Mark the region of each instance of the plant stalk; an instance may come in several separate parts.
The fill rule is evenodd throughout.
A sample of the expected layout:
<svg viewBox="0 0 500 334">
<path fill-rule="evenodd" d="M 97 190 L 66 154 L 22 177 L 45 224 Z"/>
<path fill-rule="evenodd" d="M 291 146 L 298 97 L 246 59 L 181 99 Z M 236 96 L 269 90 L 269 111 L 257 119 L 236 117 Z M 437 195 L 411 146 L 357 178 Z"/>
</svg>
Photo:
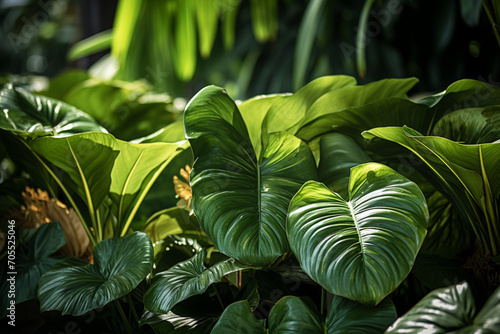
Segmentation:
<svg viewBox="0 0 500 334">
<path fill-rule="evenodd" d="M 321 294 L 321 300 L 320 311 L 321 315 L 325 315 L 324 314 L 326 294 L 326 290 L 322 287 Z"/>
<path fill-rule="evenodd" d="M 215 296 L 216 295 L 219 302 L 222 308 L 223 311 L 225 308 L 221 298 L 216 287 L 215 286 L 214 284 L 213 286 L 212 286 L 215 292 Z"/>
<path fill-rule="evenodd" d="M 115 304 L 124 322 L 127 329 L 127 333 L 131 334 L 133 333 L 132 328 L 126 316 L 125 315 L 123 310 L 118 300 L 115 300 Z"/>
<path fill-rule="evenodd" d="M 140 327 L 139 318 L 137 314 L 131 297 L 129 293 L 127 296 L 127 299 L 129 306 L 130 307 L 134 318 L 137 324 L 138 328 Z"/>
<path fill-rule="evenodd" d="M 500 36 L 498 28 L 493 16 L 492 15 L 485 0 L 483 0 L 482 3 L 484 9 L 486 13 L 491 25 L 497 41 L 497 43 L 499 46 L 500 48 Z"/>
</svg>

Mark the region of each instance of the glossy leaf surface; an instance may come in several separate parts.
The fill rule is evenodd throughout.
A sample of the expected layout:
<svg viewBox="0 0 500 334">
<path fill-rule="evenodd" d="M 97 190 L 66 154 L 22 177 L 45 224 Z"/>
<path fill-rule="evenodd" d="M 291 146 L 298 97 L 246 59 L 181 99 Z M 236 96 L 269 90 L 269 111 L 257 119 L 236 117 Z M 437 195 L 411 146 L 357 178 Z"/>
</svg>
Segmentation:
<svg viewBox="0 0 500 334">
<path fill-rule="evenodd" d="M 57 135 L 64 136 L 83 132 L 92 131 L 107 132 L 93 118 L 72 106 L 57 100 L 41 96 L 35 95 L 21 88 L 14 87 L 9 84 L 0 90 L 0 108 L 3 111 L 0 116 L 0 129 L 10 131 L 24 137 L 34 137 L 50 135 Z"/>
<path fill-rule="evenodd" d="M 290 199 L 305 181 L 316 178 L 316 168 L 314 159 L 307 145 L 293 136 L 284 132 L 271 134 L 268 144 L 264 147 L 261 160 L 257 159 L 245 125 L 237 107 L 222 89 L 211 86 L 204 89 L 192 99 L 185 112 L 185 121 L 186 136 L 189 140 L 194 153 L 195 161 L 190 177 L 190 181 L 193 192 L 193 209 L 200 221 L 201 226 L 220 251 L 245 263 L 261 266 L 269 264 L 289 249 L 285 233 L 286 213 Z"/>
<path fill-rule="evenodd" d="M 409 311 L 395 322 L 386 333 L 407 333 L 411 332 L 448 333 L 497 333 L 500 329 L 500 289 L 498 288 L 490 297 L 479 313 L 477 313 L 474 298 L 468 283 L 464 282 L 459 284 L 448 287 L 435 290 L 430 293 L 419 302 Z"/>
<path fill-rule="evenodd" d="M 59 310 L 62 314 L 81 315 L 93 309 L 99 308 L 114 300 L 131 292 L 146 276 L 152 270 L 153 258 L 153 248 L 147 235 L 139 231 L 121 238 L 107 239 L 99 243 L 94 249 L 94 264 L 89 264 L 82 266 L 72 266 L 55 269 L 48 272 L 41 278 L 38 293 L 42 311 Z"/>
<path fill-rule="evenodd" d="M 219 282 L 223 276 L 236 271 L 253 268 L 253 267 L 239 263 L 233 259 L 229 259 L 218 263 L 207 269 L 203 263 L 206 256 L 206 251 L 202 250 L 192 258 L 186 261 L 177 264 L 166 271 L 157 274 L 153 280 L 153 284 L 144 296 L 145 307 L 150 311 L 156 313 L 168 313 L 174 305 L 194 295 L 200 294 L 206 291 L 212 283 Z"/>
<path fill-rule="evenodd" d="M 399 285 L 409 272 L 413 264 L 426 232 L 428 213 L 424 196 L 418 186 L 388 167 L 374 162 L 352 167 L 349 184 L 349 197 L 345 199 L 328 189 L 325 185 L 312 181 L 306 183 L 292 199 L 289 210 L 287 224 L 287 233 L 291 247 L 305 272 L 329 291 L 369 305 L 376 305 Z"/>
</svg>

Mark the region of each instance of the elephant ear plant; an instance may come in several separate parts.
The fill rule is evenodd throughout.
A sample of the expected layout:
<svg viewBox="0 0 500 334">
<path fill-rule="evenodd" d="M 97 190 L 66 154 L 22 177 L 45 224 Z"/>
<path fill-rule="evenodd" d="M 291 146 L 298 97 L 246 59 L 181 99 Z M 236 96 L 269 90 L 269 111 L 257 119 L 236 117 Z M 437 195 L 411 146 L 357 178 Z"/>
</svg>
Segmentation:
<svg viewBox="0 0 500 334">
<path fill-rule="evenodd" d="M 397 318 L 391 301 L 384 298 L 393 291 L 409 273 L 425 235 L 428 216 L 425 198 L 417 185 L 388 167 L 380 164 L 366 163 L 353 168 L 349 179 L 348 194 L 345 198 L 318 182 L 317 169 L 313 153 L 305 142 L 285 131 L 262 134 L 266 140 L 252 141 L 239 109 L 223 89 L 211 86 L 198 93 L 187 106 L 184 119 L 186 134 L 194 153 L 195 161 L 190 177 L 193 194 L 193 209 L 203 229 L 221 252 L 240 263 L 240 270 L 249 264 L 267 271 L 280 264 L 283 258 L 295 255 L 302 270 L 321 286 L 324 295 L 328 291 L 336 295 L 335 304 L 326 320 L 299 299 L 283 299 L 272 308 L 268 324 L 270 333 L 294 329 L 294 313 L 303 314 L 299 328 L 304 332 L 313 327 L 322 333 L 324 325 L 331 329 L 349 325 L 342 320 L 354 309 L 359 316 L 367 315 L 366 322 L 354 325 L 361 331 L 384 330 Z M 173 303 L 180 301 L 179 296 L 185 296 L 191 288 L 182 288 L 181 273 L 174 275 L 175 266 L 165 272 L 158 274 L 150 291 L 145 295 L 145 307 L 151 311 L 167 313 L 171 311 Z M 239 302 L 228 307 L 215 327 L 214 332 L 226 332 L 237 327 L 245 326 L 258 332 L 265 332 L 268 326 L 256 320 L 247 320 L 251 310 L 246 302 Z M 192 276 L 191 282 L 207 282 L 204 269 L 200 267 L 200 276 Z M 296 98 L 288 101 L 290 105 L 297 105 L 303 97 L 298 93 Z M 177 285 L 183 294 L 169 292 Z"/>
<path fill-rule="evenodd" d="M 76 319 L 101 309 L 114 320 L 108 331 L 153 333 L 418 333 L 429 329 L 433 332 L 500 332 L 498 316 L 499 277 L 500 129 L 500 89 L 476 80 L 460 80 L 442 92 L 414 102 L 406 95 L 417 79 L 388 79 L 360 86 L 348 75 L 317 78 L 294 94 L 261 96 L 236 104 L 221 87 L 207 86 L 191 99 L 185 110 L 183 123 L 174 123 L 152 135 L 130 142 L 117 140 L 87 115 L 57 100 L 36 96 L 13 87 L 4 87 L 0 99 L 4 113 L 0 119 L 0 134 L 11 156 L 17 151 L 19 158 L 12 158 L 54 196 L 62 196 L 77 212 L 93 245 L 94 263 L 64 257 L 41 271 L 37 294 L 42 311 L 57 310 Z M 136 216 L 148 190 L 170 164 L 190 145 L 195 163 L 181 172 L 185 180 L 174 178 L 187 207 L 164 208 L 146 220 Z M 172 187 L 171 178 L 160 186 Z"/>
<path fill-rule="evenodd" d="M 429 136 L 440 131 L 448 136 L 457 135 L 456 127 L 460 126 L 471 140 L 498 141 L 497 110 L 492 106 L 500 101 L 497 89 L 481 82 L 466 80 L 453 84 L 444 92 L 416 102 L 407 99 L 406 92 L 417 82 L 412 79 L 382 81 L 359 87 L 351 78 L 340 76 L 317 79 L 295 94 L 256 97 L 237 106 L 222 88 L 211 86 L 200 91 L 185 108 L 184 127 L 196 159 L 189 179 L 193 194 L 192 206 L 201 226 L 216 247 L 243 271 L 235 281 L 232 274 L 225 277 L 243 290 L 253 282 L 257 282 L 261 302 L 255 306 L 253 298 L 238 296 L 241 301 L 219 300 L 224 311 L 220 317 L 202 318 L 188 315 L 176 306 L 188 302 L 192 293 L 207 291 L 206 284 L 213 284 L 215 293 L 224 286 L 215 281 L 225 264 L 220 262 L 207 269 L 199 264 L 198 255 L 184 264 L 158 274 L 145 297 L 145 307 L 158 315 L 148 314 L 142 319 L 160 332 L 162 327 L 181 331 L 187 329 L 177 319 L 199 323 L 199 329 L 216 333 L 242 332 L 255 333 L 302 332 L 319 333 L 354 332 L 359 333 L 406 332 L 412 324 L 427 321 L 420 315 L 430 311 L 434 296 L 450 300 L 455 290 L 443 286 L 442 276 L 455 280 L 465 276 L 456 267 L 460 260 L 455 258 L 448 264 L 433 251 L 444 248 L 427 244 L 425 254 L 420 254 L 429 227 L 440 226 L 432 230 L 434 240 L 443 240 L 455 226 L 470 227 L 468 241 L 476 238 L 486 251 L 493 241 L 497 242 L 497 168 L 492 159 L 500 143 L 468 148 L 460 142 Z M 446 152 L 425 155 L 413 149 L 421 163 L 410 170 L 403 150 L 387 141 L 402 142 L 402 130 L 407 138 L 426 148 L 438 148 L 433 142 L 442 141 Z M 471 311 L 464 326 L 474 323 L 475 329 L 499 329 L 489 300 L 477 317 L 478 322 L 469 319 L 476 314 Z M 442 286 L 424 298 L 416 292 L 405 293 L 423 299 L 421 303 L 402 302 L 401 296 L 409 284 L 416 284 L 425 291 Z M 470 94 L 481 94 L 477 110 L 460 109 Z M 188 265 L 199 270 L 188 275 L 192 280 L 174 280 L 175 273 Z M 462 218 L 468 208 L 475 208 L 476 216 L 469 215 L 470 226 Z M 483 228 L 478 227 L 481 211 L 489 215 Z M 434 316 L 435 325 L 444 328 L 446 321 Z M 474 182 L 482 179 L 482 191 L 472 189 Z M 464 205 L 467 195 L 461 190 L 470 191 L 472 205 Z M 430 268 L 437 268 L 437 277 L 429 279 Z M 455 222 L 446 217 L 452 213 L 461 220 Z M 459 275 L 452 278 L 448 272 L 451 267 Z M 461 162 L 459 156 L 470 157 L 471 162 Z M 414 306 L 412 310 L 396 322 L 397 317 Z M 456 304 L 469 303 L 459 298 L 451 302 Z M 297 282 L 292 291 L 285 283 Z M 451 116 L 455 109 L 460 114 L 456 119 Z M 435 207 L 435 199 L 440 199 L 441 207 Z M 386 141 L 375 139 L 384 133 Z M 453 197 L 462 194 L 462 203 Z M 470 114 L 476 122 L 466 122 Z M 427 169 L 438 174 L 440 182 Z M 461 246 L 471 252 L 470 244 Z M 422 268 L 423 263 L 431 264 L 428 269 Z M 273 279 L 285 284 L 271 283 Z M 444 174 L 448 167 L 452 174 Z"/>
</svg>

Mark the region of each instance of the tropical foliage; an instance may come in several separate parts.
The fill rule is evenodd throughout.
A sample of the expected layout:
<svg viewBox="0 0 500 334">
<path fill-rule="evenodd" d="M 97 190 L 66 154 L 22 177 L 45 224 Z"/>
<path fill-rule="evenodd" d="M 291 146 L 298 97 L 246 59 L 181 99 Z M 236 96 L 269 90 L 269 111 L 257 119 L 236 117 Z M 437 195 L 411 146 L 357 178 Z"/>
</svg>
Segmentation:
<svg viewBox="0 0 500 334">
<path fill-rule="evenodd" d="M 2 154 L 34 184 L 73 208 L 90 242 L 86 257 L 61 257 L 56 251 L 71 239 L 59 222 L 44 223 L 35 230 L 19 230 L 19 283 L 31 288 L 16 299 L 17 304 L 38 301 L 42 316 L 56 310 L 77 322 L 81 329 L 113 332 L 176 333 L 226 333 L 235 332 L 258 333 L 307 332 L 406 333 L 431 328 L 436 332 L 499 332 L 498 314 L 500 237 L 499 233 L 500 169 L 500 89 L 476 80 L 463 80 L 453 83 L 443 92 L 415 101 L 406 97 L 417 79 L 388 79 L 361 86 L 349 76 L 329 76 L 316 79 L 293 94 L 259 96 L 236 104 L 222 87 L 208 86 L 195 95 L 185 108 L 183 122 L 172 123 L 147 136 L 132 140 L 118 139 L 92 116 L 67 103 L 6 84 L 0 92 Z M 57 80 L 45 94 L 69 101 L 82 93 L 79 107 L 85 110 L 85 97 L 108 89 L 84 76 L 70 91 L 58 89 Z M 181 198 L 177 206 L 153 212 L 147 201 L 155 202 L 156 186 L 175 189 Z M 40 332 L 65 326 L 53 318 L 39 328 Z M 115 86 L 112 91 L 122 92 L 128 88 Z M 4 197 L 16 201 L 14 193 Z M 90 313 L 95 320 L 85 322 Z"/>
</svg>

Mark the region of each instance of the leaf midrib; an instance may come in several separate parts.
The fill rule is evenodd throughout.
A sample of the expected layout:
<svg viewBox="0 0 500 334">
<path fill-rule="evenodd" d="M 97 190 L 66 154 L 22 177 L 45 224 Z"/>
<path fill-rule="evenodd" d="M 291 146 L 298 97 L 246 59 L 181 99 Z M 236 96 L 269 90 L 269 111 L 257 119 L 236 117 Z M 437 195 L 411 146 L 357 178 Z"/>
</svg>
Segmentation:
<svg viewBox="0 0 500 334">
<path fill-rule="evenodd" d="M 88 203 L 90 216 L 92 221 L 93 225 L 97 227 L 97 231 L 95 232 L 98 236 L 98 241 L 103 237 L 101 236 L 100 235 L 100 228 L 96 226 L 95 212 L 91 196 L 90 191 L 86 178 L 85 174 L 84 174 L 79 162 L 75 155 L 71 145 L 68 139 L 66 137 L 66 141 L 69 149 L 77 168 L 84 187 L 85 195 Z"/>
<path fill-rule="evenodd" d="M 118 213 L 119 217 L 118 219 L 118 223 L 121 224 L 123 212 L 122 213 L 123 204 L 126 192 L 127 189 L 130 181 L 143 155 L 144 151 L 141 151 L 141 152 L 134 164 L 134 165 L 130 171 L 124 184 L 120 195 L 120 200 Z"/>
<path fill-rule="evenodd" d="M 350 210 L 352 218 L 353 218 L 354 225 L 357 231 L 357 234 L 358 236 L 361 249 L 361 258 L 364 263 L 364 246 L 360 231 L 359 225 L 353 208 L 352 205 L 351 201 L 348 201 L 346 202 Z"/>
</svg>

